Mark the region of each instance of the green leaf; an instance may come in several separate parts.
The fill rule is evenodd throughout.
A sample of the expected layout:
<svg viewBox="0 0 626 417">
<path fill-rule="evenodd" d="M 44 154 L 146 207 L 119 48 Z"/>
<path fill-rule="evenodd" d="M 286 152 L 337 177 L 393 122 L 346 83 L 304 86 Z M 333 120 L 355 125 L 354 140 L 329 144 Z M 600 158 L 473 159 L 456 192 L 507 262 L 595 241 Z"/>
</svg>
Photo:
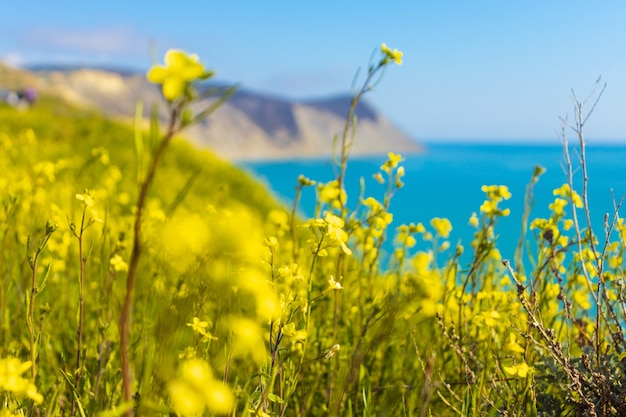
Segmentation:
<svg viewBox="0 0 626 417">
<path fill-rule="evenodd" d="M 143 103 L 140 99 L 136 105 L 134 124 L 134 134 L 135 150 L 137 162 L 137 179 L 140 184 L 143 179 L 143 171 L 144 149 L 142 130 L 143 110 Z"/>
<path fill-rule="evenodd" d="M 283 404 L 284 402 L 284 400 L 277 395 L 272 393 L 269 393 L 268 396 L 269 401 L 276 403 Z"/>
<path fill-rule="evenodd" d="M 70 376 L 64 371 L 60 369 L 59 370 L 63 376 L 70 387 L 78 408 L 81 417 L 86 417 L 86 414 L 82 404 L 80 400 L 80 396 L 71 380 Z"/>
</svg>

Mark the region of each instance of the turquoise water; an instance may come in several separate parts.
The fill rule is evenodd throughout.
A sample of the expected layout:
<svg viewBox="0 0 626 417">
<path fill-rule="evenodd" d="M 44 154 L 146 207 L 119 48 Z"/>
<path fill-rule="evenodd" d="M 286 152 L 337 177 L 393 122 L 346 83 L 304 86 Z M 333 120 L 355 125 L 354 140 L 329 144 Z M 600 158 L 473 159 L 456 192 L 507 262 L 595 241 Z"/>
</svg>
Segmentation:
<svg viewBox="0 0 626 417">
<path fill-rule="evenodd" d="M 499 248 L 503 257 L 511 259 L 520 234 L 525 188 L 536 165 L 540 165 L 547 170 L 535 187 L 535 202 L 531 217 L 548 217 L 548 205 L 555 199 L 551 191 L 567 181 L 564 169 L 563 148 L 559 145 L 501 145 L 444 143 L 430 145 L 424 154 L 407 156 L 403 164 L 406 172 L 405 185 L 393 198 L 391 208 L 394 218 L 392 229 L 403 223 L 421 222 L 427 225 L 432 217 L 448 217 L 452 223 L 451 243 L 461 242 L 467 249 L 472 238 L 473 229 L 467 224 L 472 212 L 478 212 L 485 196 L 481 189 L 482 185 L 497 184 L 508 185 L 513 197 L 500 206 L 511 208 L 510 216 L 502 219 L 496 232 L 499 236 Z M 626 146 L 604 145 L 588 145 L 587 152 L 589 179 L 589 201 L 596 234 L 601 234 L 605 212 L 613 213 L 612 189 L 617 200 L 626 193 Z M 242 165 L 268 185 L 279 198 L 286 202 L 292 201 L 297 177 L 301 174 L 318 181 L 327 181 L 334 178 L 333 168 L 327 160 L 248 163 Z M 354 204 L 359 194 L 361 177 L 366 181 L 366 196 L 383 197 L 383 187 L 371 178 L 385 160 L 384 156 L 353 159 L 349 164 L 346 184 L 350 203 Z M 314 189 L 309 189 L 303 196 L 300 208 L 305 215 L 311 215 L 315 199 Z M 582 178 L 577 159 L 578 151 L 572 147 L 571 156 L 577 169 L 575 183 L 578 190 L 582 190 Z"/>
</svg>

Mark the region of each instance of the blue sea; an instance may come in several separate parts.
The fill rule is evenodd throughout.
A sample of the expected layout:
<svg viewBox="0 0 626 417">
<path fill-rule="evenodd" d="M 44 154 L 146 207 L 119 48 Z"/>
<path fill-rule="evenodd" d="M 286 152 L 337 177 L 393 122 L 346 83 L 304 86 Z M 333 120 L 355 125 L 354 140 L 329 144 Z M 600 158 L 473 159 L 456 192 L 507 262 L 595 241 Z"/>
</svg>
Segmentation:
<svg viewBox="0 0 626 417">
<path fill-rule="evenodd" d="M 405 168 L 404 187 L 392 198 L 391 209 L 393 216 L 392 230 L 401 224 L 422 222 L 427 228 L 432 217 L 447 217 L 453 226 L 450 238 L 452 245 L 460 241 L 468 249 L 474 229 L 467 223 L 473 211 L 478 213 L 485 196 L 480 186 L 495 184 L 508 186 L 513 198 L 500 204 L 501 208 L 510 208 L 511 214 L 501 220 L 495 234 L 499 235 L 498 246 L 503 258 L 512 258 L 520 235 L 525 189 L 537 164 L 546 169 L 534 189 L 535 202 L 530 218 L 550 216 L 548 206 L 555 198 L 551 191 L 567 182 L 562 146 L 554 139 L 549 145 L 505 144 L 429 143 L 424 153 L 406 156 L 402 164 Z M 604 213 L 614 213 L 613 202 L 626 193 L 626 145 L 587 144 L 590 210 L 595 232 L 602 237 Z M 300 174 L 317 181 L 328 181 L 335 178 L 335 172 L 328 159 L 245 163 L 241 165 L 268 186 L 276 196 L 286 203 L 293 201 L 295 185 Z M 346 186 L 349 197 L 349 205 L 354 206 L 359 196 L 361 178 L 365 183 L 365 196 L 382 197 L 384 188 L 372 178 L 387 157 L 353 158 L 348 165 Z M 570 144 L 570 152 L 575 170 L 575 188 L 580 192 L 583 186 L 577 147 Z M 311 187 L 304 193 L 300 206 L 301 214 L 310 216 L 314 207 L 315 193 Z"/>
</svg>

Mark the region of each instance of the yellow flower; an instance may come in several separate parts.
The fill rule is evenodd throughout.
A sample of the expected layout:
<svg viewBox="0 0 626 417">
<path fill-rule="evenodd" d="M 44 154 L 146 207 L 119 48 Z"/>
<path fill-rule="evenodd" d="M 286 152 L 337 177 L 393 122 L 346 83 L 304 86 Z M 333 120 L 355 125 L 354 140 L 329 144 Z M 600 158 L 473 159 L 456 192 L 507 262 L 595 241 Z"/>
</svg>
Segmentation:
<svg viewBox="0 0 626 417">
<path fill-rule="evenodd" d="M 500 315 L 497 311 L 493 310 L 491 311 L 487 311 L 481 312 L 481 316 L 484 321 L 485 325 L 489 327 L 495 327 L 499 324 Z"/>
<path fill-rule="evenodd" d="M 483 204 L 480 207 L 480 211 L 485 213 L 485 214 L 489 215 L 496 212 L 497 210 L 497 201 L 493 200 L 485 200 Z"/>
<path fill-rule="evenodd" d="M 531 222 L 530 227 L 529 225 L 530 230 L 537 229 L 542 230 L 551 224 L 545 219 L 543 218 L 536 218 Z"/>
<path fill-rule="evenodd" d="M 110 267 L 113 271 L 118 272 L 126 271 L 128 270 L 128 266 L 127 264 L 120 255 L 116 254 L 109 261 Z"/>
<path fill-rule="evenodd" d="M 432 260 L 432 254 L 424 252 L 418 252 L 413 259 L 413 265 L 419 275 L 426 275 L 430 269 L 430 265 Z"/>
<path fill-rule="evenodd" d="M 320 201 L 324 203 L 327 203 L 336 208 L 340 208 L 339 200 L 345 204 L 348 198 L 347 194 L 344 189 L 339 189 L 339 184 L 337 180 L 333 180 L 326 184 L 317 184 L 317 190 Z"/>
<path fill-rule="evenodd" d="M 469 220 L 469 224 L 474 227 L 478 227 L 479 223 L 479 221 L 476 212 L 473 212 Z"/>
<path fill-rule="evenodd" d="M 553 203 L 549 204 L 549 209 L 553 211 L 556 215 L 560 217 L 564 215 L 564 209 L 567 204 L 566 200 L 560 198 L 556 198 Z"/>
<path fill-rule="evenodd" d="M 284 326 L 283 325 L 282 332 L 287 336 L 292 337 L 297 341 L 303 341 L 307 338 L 307 334 L 306 330 L 296 330 L 295 324 L 293 323 L 289 323 Z"/>
<path fill-rule="evenodd" d="M 212 413 L 225 414 L 231 412 L 234 405 L 234 395 L 230 389 L 220 381 L 214 378 L 211 370 L 209 366 L 205 361 L 198 359 L 192 359 L 185 362 L 182 367 L 180 378 L 175 379 L 168 384 L 168 389 L 172 403 L 173 408 L 181 415 L 185 416 L 198 415 L 202 414 L 207 407 Z"/>
<path fill-rule="evenodd" d="M 563 221 L 563 230 L 568 231 L 573 225 L 573 220 L 569 219 L 567 219 Z"/>
<path fill-rule="evenodd" d="M 327 232 L 330 239 L 339 244 L 343 252 L 348 255 L 352 255 L 352 251 L 347 247 L 346 243 L 348 240 L 348 234 L 343 229 L 344 225 L 344 221 L 342 219 L 331 213 L 327 212 L 324 219 L 328 227 Z"/>
<path fill-rule="evenodd" d="M 580 195 L 576 191 L 571 189 L 568 184 L 563 184 L 561 187 L 553 190 L 553 195 L 557 195 L 566 198 L 571 199 L 575 207 L 582 208 L 583 204 Z"/>
<path fill-rule="evenodd" d="M 400 232 L 396 238 L 397 242 L 402 245 L 408 248 L 414 247 L 417 242 L 414 236 L 411 235 L 406 232 Z"/>
<path fill-rule="evenodd" d="M 529 365 L 524 362 L 520 363 L 522 364 L 515 364 L 511 366 L 503 366 L 503 368 L 504 372 L 512 376 L 516 376 L 521 378 L 525 378 L 532 369 Z"/>
<path fill-rule="evenodd" d="M 396 154 L 392 152 L 389 152 L 387 161 L 379 168 L 386 173 L 390 173 L 392 169 L 396 168 L 398 165 L 403 159 L 401 155 L 400 154 Z"/>
<path fill-rule="evenodd" d="M 488 198 L 499 201 L 503 199 L 506 200 L 510 199 L 512 195 L 511 194 L 507 186 L 501 185 L 482 185 L 481 190 L 487 194 Z"/>
<path fill-rule="evenodd" d="M 512 352 L 520 353 L 524 353 L 525 351 L 523 347 L 517 343 L 516 339 L 516 335 L 514 333 L 510 333 L 509 336 L 509 342 L 505 345 L 504 346 L 505 349 Z"/>
<path fill-rule="evenodd" d="M 162 85 L 162 91 L 164 96 L 167 100 L 172 101 L 179 99 L 185 92 L 191 82 L 208 78 L 215 74 L 211 71 L 206 71 L 203 65 L 198 60 L 198 56 L 194 54 L 189 55 L 183 51 L 177 50 L 169 50 L 165 56 L 165 66 L 159 65 L 154 66 L 147 72 L 147 79 L 149 82 Z"/>
<path fill-rule="evenodd" d="M 269 236 L 264 239 L 263 244 L 269 248 L 270 248 L 274 249 L 278 247 L 279 243 L 276 237 L 274 236 Z"/>
<path fill-rule="evenodd" d="M 198 318 L 199 317 L 194 317 L 190 323 L 187 323 L 187 326 L 191 327 L 193 331 L 197 332 L 198 333 L 204 333 L 206 328 L 208 328 L 209 324 L 207 321 L 203 321 Z"/>
<path fill-rule="evenodd" d="M 36 404 L 40 404 L 43 400 L 43 396 L 38 392 L 36 387 L 33 382 L 22 377 L 21 374 L 31 368 L 32 364 L 30 361 L 22 362 L 18 358 L 9 357 L 4 359 L 0 359 L 0 392 L 5 391 L 9 391 L 15 394 L 18 398 L 27 397 L 34 401 Z"/>
<path fill-rule="evenodd" d="M 76 194 L 76 199 L 82 202 L 85 206 L 89 207 L 93 205 L 94 201 L 93 197 L 90 191 L 88 190 L 84 190 L 86 191 L 82 194 Z"/>
<path fill-rule="evenodd" d="M 584 290 L 578 290 L 573 292 L 573 294 L 574 304 L 578 306 L 582 309 L 587 310 L 591 308 L 591 302 L 590 302 L 588 293 Z"/>
<path fill-rule="evenodd" d="M 387 47 L 386 43 L 382 43 L 381 48 L 382 52 L 385 56 L 383 60 L 383 64 L 388 62 L 393 61 L 397 64 L 401 66 L 402 62 L 403 53 L 397 49 L 395 49 L 391 50 L 391 49 Z"/>
<path fill-rule="evenodd" d="M 233 352 L 236 356 L 243 357 L 251 355 L 253 360 L 258 364 L 262 363 L 265 359 L 265 346 L 261 328 L 257 323 L 249 319 L 241 317 L 235 317 L 231 319 L 230 324 L 234 335 L 233 342 Z"/>
<path fill-rule="evenodd" d="M 329 289 L 332 290 L 340 290 L 343 288 L 341 284 L 337 281 L 335 279 L 333 275 L 331 275 L 329 281 Z"/>
<path fill-rule="evenodd" d="M 447 218 L 440 218 L 436 217 L 431 220 L 431 224 L 438 234 L 444 238 L 448 238 L 449 234 L 452 229 L 452 226 L 450 222 Z"/>
</svg>

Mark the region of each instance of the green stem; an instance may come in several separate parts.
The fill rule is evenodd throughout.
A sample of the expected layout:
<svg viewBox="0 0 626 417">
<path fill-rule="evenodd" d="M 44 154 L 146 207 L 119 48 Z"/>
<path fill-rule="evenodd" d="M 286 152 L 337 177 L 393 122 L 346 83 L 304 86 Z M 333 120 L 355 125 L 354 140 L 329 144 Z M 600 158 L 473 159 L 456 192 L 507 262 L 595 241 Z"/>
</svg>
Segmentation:
<svg viewBox="0 0 626 417">
<path fill-rule="evenodd" d="M 83 255 L 83 233 L 85 229 L 85 218 L 87 205 L 83 207 L 80 229 L 80 233 L 76 235 L 79 246 L 79 260 L 80 264 L 79 279 L 79 311 L 78 318 L 77 341 L 77 349 L 75 370 L 74 377 L 74 384 L 77 388 L 82 375 L 81 368 L 81 361 L 84 320 L 84 288 L 85 266 L 86 261 Z M 76 401 L 73 397 L 71 409 L 71 416 L 75 415 L 75 409 Z"/>
<path fill-rule="evenodd" d="M 373 87 L 369 84 L 376 72 L 381 69 L 384 64 L 381 63 L 370 70 L 362 86 L 357 93 L 352 99 L 349 111 L 345 121 L 341 142 L 340 165 L 340 171 L 337 178 L 338 188 L 340 192 L 339 197 L 340 205 L 343 211 L 346 202 L 342 198 L 341 192 L 344 186 L 346 169 L 351 147 L 353 143 L 349 138 L 354 121 L 354 114 L 358 103 L 363 95 Z"/>
</svg>

